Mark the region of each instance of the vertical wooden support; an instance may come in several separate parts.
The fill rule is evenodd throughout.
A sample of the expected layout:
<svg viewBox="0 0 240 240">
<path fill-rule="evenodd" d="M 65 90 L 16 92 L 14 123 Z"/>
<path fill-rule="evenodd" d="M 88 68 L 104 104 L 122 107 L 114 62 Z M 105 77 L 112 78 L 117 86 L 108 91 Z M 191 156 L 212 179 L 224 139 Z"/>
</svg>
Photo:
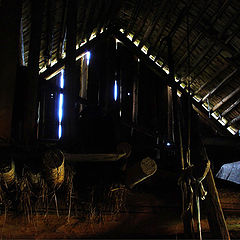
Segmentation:
<svg viewBox="0 0 240 240">
<path fill-rule="evenodd" d="M 38 97 L 39 75 L 39 58 L 40 54 L 41 32 L 42 19 L 44 4 L 45 1 L 32 1 L 31 18 L 31 30 L 30 41 L 28 61 L 29 75 L 28 82 L 26 88 L 26 96 L 25 101 L 26 105 L 24 111 L 24 131 L 23 135 L 24 141 L 27 144 L 31 143 L 36 140 L 37 134 L 37 122 L 36 124 L 37 117 Z"/>
<path fill-rule="evenodd" d="M 75 123 L 76 119 L 75 114 L 75 110 L 74 108 L 78 93 L 76 86 L 78 80 L 76 76 L 76 64 L 75 60 L 76 56 L 76 21 L 77 13 L 76 0 L 69 0 L 67 7 L 67 32 L 66 39 L 67 37 L 66 48 L 66 61 L 64 78 L 65 78 L 64 92 L 63 119 L 63 139 L 67 140 L 73 138 L 76 132 L 75 129 L 76 125 Z"/>
<path fill-rule="evenodd" d="M 21 13 L 21 1 L 17 0 L 11 0 L 13 1 L 6 0 L 2 0 L 0 3 L 0 30 L 1 34 L 0 43 L 0 50 L 1 54 L 0 61 L 0 85 L 1 83 L 0 92 L 0 139 L 3 139 L 9 142 L 11 135 L 12 111 L 13 107 L 16 76 L 18 55 L 20 23 Z"/>
<path fill-rule="evenodd" d="M 173 106 L 173 91 L 171 87 L 172 86 L 168 86 L 168 139 L 174 142 L 174 118 L 173 113 L 174 115 Z M 174 82 L 174 64 L 172 54 L 172 39 L 170 38 L 169 37 L 167 41 L 168 47 L 168 58 L 169 76 L 169 83 L 172 82 Z"/>
<path fill-rule="evenodd" d="M 97 66 L 97 62 L 96 45 L 91 51 L 91 60 L 89 64 L 88 79 L 88 91 L 87 95 L 88 103 L 89 106 L 97 106 L 99 102 L 99 76 L 97 76 L 97 71 L 98 67 Z"/>
<path fill-rule="evenodd" d="M 217 189 L 215 183 L 213 175 L 211 169 L 206 177 L 205 182 L 207 188 L 208 194 L 205 201 L 204 201 L 206 209 L 207 209 L 208 223 L 209 221 L 210 230 L 213 234 L 213 237 L 217 239 L 230 239 L 230 237 L 227 226 L 224 216 L 219 197 Z"/>
<path fill-rule="evenodd" d="M 105 43 L 101 42 L 101 46 L 99 46 L 101 52 L 102 58 L 99 62 L 98 60 L 98 70 L 102 73 L 99 80 L 99 100 L 100 104 L 105 111 L 107 111 L 112 105 L 114 101 L 114 97 L 113 92 L 115 76 L 116 65 L 116 58 L 115 39 L 111 37 L 110 37 L 106 39 Z"/>
<path fill-rule="evenodd" d="M 133 84 L 133 103 L 132 120 L 132 121 L 135 126 L 138 122 L 138 99 L 139 83 L 139 62 L 137 58 L 135 56 L 136 74 L 134 75 Z"/>
</svg>

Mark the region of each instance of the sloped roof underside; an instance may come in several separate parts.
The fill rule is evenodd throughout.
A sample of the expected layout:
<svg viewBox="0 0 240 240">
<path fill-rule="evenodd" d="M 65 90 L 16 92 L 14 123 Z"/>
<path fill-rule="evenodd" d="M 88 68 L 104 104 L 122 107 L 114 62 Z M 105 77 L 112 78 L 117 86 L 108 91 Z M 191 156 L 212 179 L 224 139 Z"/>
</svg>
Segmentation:
<svg viewBox="0 0 240 240">
<path fill-rule="evenodd" d="M 226 127 L 231 126 L 237 131 L 240 127 L 240 73 L 239 69 L 240 51 L 240 2 L 235 0 L 118 0 L 82 0 L 77 2 L 78 11 L 77 16 L 77 42 L 79 46 L 90 39 L 93 33 L 99 33 L 109 27 L 114 26 L 121 30 L 125 36 L 130 38 L 139 48 L 147 50 L 146 54 L 167 69 L 168 50 L 166 39 L 171 38 L 173 49 L 172 54 L 175 67 L 175 73 L 179 83 L 190 84 L 193 95 L 213 113 L 218 120 L 224 122 Z M 64 54 L 64 41 L 66 34 L 67 0 L 46 0 L 43 16 L 43 24 L 41 32 L 41 52 L 39 65 L 40 69 L 62 58 Z M 31 0 L 24 0 L 22 14 L 22 28 L 24 44 L 24 60 L 27 65 L 31 25 Z"/>
</svg>

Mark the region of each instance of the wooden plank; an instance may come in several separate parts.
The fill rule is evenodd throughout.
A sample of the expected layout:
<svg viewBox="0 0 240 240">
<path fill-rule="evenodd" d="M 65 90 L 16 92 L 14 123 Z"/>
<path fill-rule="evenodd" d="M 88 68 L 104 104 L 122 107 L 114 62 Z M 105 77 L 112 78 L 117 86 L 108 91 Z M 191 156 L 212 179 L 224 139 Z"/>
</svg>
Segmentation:
<svg viewBox="0 0 240 240">
<path fill-rule="evenodd" d="M 239 87 L 235 89 L 235 90 L 225 97 L 211 109 L 213 112 L 220 108 L 221 106 L 234 96 L 238 93 L 240 92 L 240 85 Z"/>
<path fill-rule="evenodd" d="M 117 161 L 122 158 L 126 156 L 126 153 L 120 154 L 73 154 L 65 153 L 64 155 L 66 159 L 66 161 L 79 163 L 84 162 L 113 162 Z"/>
<path fill-rule="evenodd" d="M 16 76 L 17 67 L 19 56 L 18 58 L 19 51 L 20 53 L 19 45 L 21 10 L 21 1 L 15 0 L 11 1 L 3 0 L 0 7 L 0 30 L 1 34 L 0 43 L 0 49 L 1 53 L 0 62 L 0 84 L 1 82 L 0 92 L 0 141 L 6 141 L 6 143 L 10 141 L 11 135 L 12 114 L 14 101 L 14 97 Z"/>
<path fill-rule="evenodd" d="M 236 117 L 229 122 L 228 122 L 227 126 L 230 126 L 240 121 L 240 115 Z"/>
<path fill-rule="evenodd" d="M 208 213 L 208 220 L 211 232 L 214 234 L 214 238 L 225 239 L 230 239 L 230 237 L 227 226 L 222 209 L 221 204 L 218 193 L 215 183 L 213 175 L 211 169 L 210 169 L 209 173 L 208 173 L 204 182 L 206 185 L 208 194 L 204 203 L 206 203 L 206 209 Z"/>
<path fill-rule="evenodd" d="M 228 81 L 240 70 L 237 69 L 235 69 L 227 76 L 213 89 L 204 96 L 201 101 L 205 101 L 206 99 L 210 97 L 223 85 Z"/>
<path fill-rule="evenodd" d="M 235 101 L 232 105 L 225 110 L 223 110 L 225 111 L 221 113 L 222 118 L 223 117 L 228 113 L 234 109 L 240 102 L 240 97 L 239 99 Z"/>
<path fill-rule="evenodd" d="M 26 106 L 24 110 L 24 130 L 23 137 L 25 144 L 29 144 L 36 140 L 37 136 L 37 128 L 36 124 L 37 114 L 38 101 L 39 73 L 39 63 L 40 51 L 41 37 L 42 21 L 44 5 L 45 1 L 32 1 L 31 18 L 31 31 L 29 51 L 28 61 L 29 73 L 29 77 L 28 82 L 26 88 Z"/>
<path fill-rule="evenodd" d="M 76 54 L 76 21 L 77 15 L 76 0 L 68 0 L 67 23 L 67 31 L 66 54 L 66 62 L 64 74 L 65 83 L 64 84 L 64 90 L 65 96 L 63 106 L 64 111 L 63 120 L 63 139 L 69 139 L 75 136 L 76 133 L 75 128 L 76 126 L 75 119 L 74 105 L 77 98 L 78 92 L 76 88 L 77 85 L 76 66 L 75 58 Z"/>
</svg>

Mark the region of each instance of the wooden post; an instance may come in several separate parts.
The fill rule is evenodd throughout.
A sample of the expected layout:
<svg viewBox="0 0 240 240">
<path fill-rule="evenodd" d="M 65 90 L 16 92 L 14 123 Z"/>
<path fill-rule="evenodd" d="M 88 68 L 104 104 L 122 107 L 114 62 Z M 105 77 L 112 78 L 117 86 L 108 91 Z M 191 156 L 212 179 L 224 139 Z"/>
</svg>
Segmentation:
<svg viewBox="0 0 240 240">
<path fill-rule="evenodd" d="M 39 75 L 39 60 L 40 52 L 41 34 L 42 16 L 43 14 L 44 0 L 42 1 L 32 1 L 31 18 L 31 31 L 29 51 L 28 61 L 29 73 L 28 82 L 26 88 L 26 96 L 25 101 L 26 105 L 24 111 L 24 131 L 23 135 L 24 141 L 27 144 L 31 143 L 36 140 L 37 134 L 37 122 L 36 124 L 37 116 L 38 97 Z"/>
<path fill-rule="evenodd" d="M 1 54 L 0 61 L 0 81 L 1 85 L 0 90 L 0 138 L 6 140 L 4 141 L 9 142 L 11 135 L 12 114 L 14 99 L 15 83 L 16 79 L 17 63 L 18 55 L 20 23 L 21 9 L 21 1 L 15 0 L 10 1 L 6 0 L 2 0 L 0 3 L 0 30 L 1 34 L 0 43 L 0 50 Z"/>
<path fill-rule="evenodd" d="M 173 108 L 173 96 L 172 87 L 170 86 L 168 86 L 168 107 L 168 139 L 174 142 L 174 118 L 173 113 L 174 115 Z M 168 57 L 169 75 L 169 82 L 174 82 L 174 64 L 172 54 L 172 39 L 170 38 L 169 37 L 167 42 L 168 46 Z"/>
<path fill-rule="evenodd" d="M 138 100 L 139 84 L 139 63 L 137 59 L 137 57 L 135 57 L 136 64 L 135 62 L 136 68 L 136 73 L 133 80 L 133 105 L 132 110 L 133 108 L 132 115 L 132 121 L 135 126 L 138 122 Z"/>
<path fill-rule="evenodd" d="M 213 235 L 214 238 L 223 239 L 230 239 L 230 237 L 227 226 L 224 216 L 219 197 L 217 189 L 215 183 L 213 175 L 211 169 L 206 177 L 205 182 L 207 189 L 208 193 L 205 202 L 204 200 L 207 211 L 208 221 L 210 228 L 210 229 L 214 236 Z"/>
<path fill-rule="evenodd" d="M 113 91 L 114 85 L 116 66 L 116 58 L 115 39 L 112 37 L 110 37 L 105 40 L 105 42 L 101 41 L 97 50 L 97 56 L 96 54 L 97 62 L 97 70 L 98 72 L 96 78 L 98 78 L 99 86 L 99 102 L 102 107 L 105 111 L 109 110 L 114 101 Z"/>
<path fill-rule="evenodd" d="M 76 19 L 77 15 L 76 0 L 69 0 L 67 8 L 67 34 L 66 39 L 67 37 L 66 48 L 66 60 L 65 71 L 64 78 L 65 76 L 64 93 L 64 103 L 63 107 L 64 111 L 63 116 L 63 139 L 68 140 L 72 138 L 76 133 L 75 129 L 76 125 L 75 111 L 74 107 L 78 92 L 76 87 L 78 80 L 76 76 L 76 64 L 75 60 L 76 56 Z"/>
</svg>

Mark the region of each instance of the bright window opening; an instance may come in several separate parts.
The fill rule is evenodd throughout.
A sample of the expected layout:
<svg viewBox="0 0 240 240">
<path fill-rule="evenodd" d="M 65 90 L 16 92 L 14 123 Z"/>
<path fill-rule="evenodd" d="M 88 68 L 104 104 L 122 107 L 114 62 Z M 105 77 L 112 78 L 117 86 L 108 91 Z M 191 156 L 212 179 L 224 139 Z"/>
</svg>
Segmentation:
<svg viewBox="0 0 240 240">
<path fill-rule="evenodd" d="M 59 97 L 58 110 L 58 138 L 60 139 L 62 136 L 62 126 L 63 110 L 63 104 L 64 98 L 63 93 L 60 93 Z M 64 87 L 64 71 L 62 68 L 61 73 L 60 80 L 60 84 L 59 84 L 61 89 L 65 88 Z"/>
<path fill-rule="evenodd" d="M 118 95 L 118 85 L 116 80 L 115 79 L 114 88 L 114 100 L 117 101 Z"/>
</svg>

